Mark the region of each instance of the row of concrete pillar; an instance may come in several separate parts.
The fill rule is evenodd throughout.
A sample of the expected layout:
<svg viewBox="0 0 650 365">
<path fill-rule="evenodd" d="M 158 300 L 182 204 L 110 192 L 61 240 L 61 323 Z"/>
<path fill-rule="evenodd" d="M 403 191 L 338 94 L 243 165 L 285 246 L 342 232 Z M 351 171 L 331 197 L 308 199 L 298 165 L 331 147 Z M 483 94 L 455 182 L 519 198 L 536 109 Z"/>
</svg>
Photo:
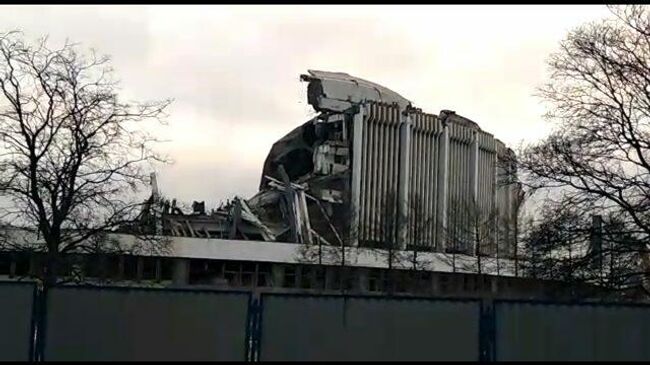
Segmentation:
<svg viewBox="0 0 650 365">
<path fill-rule="evenodd" d="M 376 218 L 379 205 L 373 203 L 379 196 L 388 194 L 388 187 L 397 185 L 398 216 L 397 229 L 397 248 L 405 249 L 409 240 L 409 202 L 414 193 L 423 194 L 425 208 L 432 213 L 435 228 L 426 232 L 426 236 L 436 242 L 435 250 L 444 252 L 446 240 L 444 236 L 449 232 L 449 214 L 450 194 L 455 197 L 462 196 L 475 205 L 481 202 L 482 208 L 493 207 L 496 211 L 499 201 L 497 182 L 497 147 L 493 137 L 477 129 L 453 124 L 449 119 L 450 114 L 443 111 L 438 117 L 418 112 L 397 111 L 396 106 L 388 106 L 370 102 L 359 109 L 352 119 L 352 149 L 353 153 L 352 168 L 351 205 L 353 219 L 351 233 L 352 245 L 358 245 L 369 225 L 377 225 Z M 504 205 L 509 210 L 511 192 L 507 190 Z M 450 150 L 451 138 L 454 138 L 456 155 L 452 156 Z M 372 179 L 391 179 L 397 175 L 397 181 L 371 182 Z M 398 135 L 396 144 L 393 136 L 396 129 Z M 494 160 L 490 161 L 488 155 L 493 152 Z M 414 118 L 417 123 L 414 130 Z M 432 238 L 430 232 L 436 232 Z M 508 215 L 510 211 L 501 213 Z"/>
</svg>

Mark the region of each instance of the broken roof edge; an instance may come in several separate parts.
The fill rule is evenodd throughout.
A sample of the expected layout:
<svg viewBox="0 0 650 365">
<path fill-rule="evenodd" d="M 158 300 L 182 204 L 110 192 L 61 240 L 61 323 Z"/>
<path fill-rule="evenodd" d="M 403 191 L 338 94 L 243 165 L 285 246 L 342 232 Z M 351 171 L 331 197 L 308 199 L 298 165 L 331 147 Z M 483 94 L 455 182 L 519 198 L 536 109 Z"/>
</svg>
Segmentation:
<svg viewBox="0 0 650 365">
<path fill-rule="evenodd" d="M 327 110 L 331 111 L 340 112 L 347 110 L 355 104 L 361 103 L 367 101 L 373 101 L 391 104 L 398 104 L 401 110 L 406 110 L 412 103 L 398 93 L 388 88 L 370 81 L 341 72 L 334 72 L 315 70 L 308 70 L 309 75 L 301 75 L 301 80 L 309 82 L 308 91 L 308 102 L 318 111 L 323 111 Z"/>
<path fill-rule="evenodd" d="M 334 72 L 318 70 L 308 70 L 308 75 L 303 74 L 299 77 L 304 81 L 309 82 L 308 91 L 308 102 L 318 112 L 342 112 L 350 108 L 354 105 L 368 101 L 390 104 L 397 104 L 403 112 L 410 109 L 426 114 L 430 114 L 415 106 L 412 102 L 393 90 L 379 84 L 342 72 Z M 468 118 L 450 110 L 442 109 L 438 115 L 432 114 L 439 118 L 446 114 L 449 122 L 473 129 L 492 136 L 494 135 L 482 129 L 479 124 Z"/>
</svg>

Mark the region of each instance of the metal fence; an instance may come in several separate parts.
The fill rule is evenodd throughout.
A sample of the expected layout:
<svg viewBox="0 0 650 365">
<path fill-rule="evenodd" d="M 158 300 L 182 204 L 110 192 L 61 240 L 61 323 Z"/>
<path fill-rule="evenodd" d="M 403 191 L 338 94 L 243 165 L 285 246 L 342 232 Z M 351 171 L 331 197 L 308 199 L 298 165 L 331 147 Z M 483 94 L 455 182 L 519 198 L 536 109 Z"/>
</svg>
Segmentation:
<svg viewBox="0 0 650 365">
<path fill-rule="evenodd" d="M 26 361 L 31 360 L 32 347 L 33 341 L 33 325 L 32 320 L 36 289 L 34 283 L 4 282 L 0 282 L 0 361 Z"/>
<path fill-rule="evenodd" d="M 366 360 L 479 360 L 479 331 L 480 301 L 453 301 L 414 299 L 392 299 L 365 297 L 263 295 L 262 304 L 260 360 L 280 361 L 315 360 L 336 361 L 349 360 L 353 361 Z"/>
<path fill-rule="evenodd" d="M 151 290 L 110 288 L 106 289 L 66 287 L 52 290 L 48 302 L 44 359 L 50 361 L 73 360 L 103 361 L 148 360 L 190 360 L 194 361 L 217 360 L 241 361 L 246 360 L 247 319 L 250 293 L 239 293 L 187 290 Z"/>
<path fill-rule="evenodd" d="M 495 304 L 496 360 L 505 361 L 645 361 L 650 360 L 650 308 L 644 306 L 600 305 L 594 304 L 566 305 L 550 303 L 520 302 L 500 302 Z"/>
<path fill-rule="evenodd" d="M 336 295 L 263 294 L 257 299 L 249 292 L 201 290 L 98 287 L 60 287 L 49 291 L 43 326 L 35 318 L 42 318 L 34 308 L 41 296 L 33 283 L 0 283 L 0 361 L 15 360 L 233 360 L 245 361 L 310 360 L 476 360 L 486 361 L 539 360 L 545 361 L 562 360 L 650 360 L 650 305 L 576 304 L 505 300 L 448 300 L 427 298 Z M 42 356 L 33 357 L 37 329 L 44 334 Z"/>
</svg>

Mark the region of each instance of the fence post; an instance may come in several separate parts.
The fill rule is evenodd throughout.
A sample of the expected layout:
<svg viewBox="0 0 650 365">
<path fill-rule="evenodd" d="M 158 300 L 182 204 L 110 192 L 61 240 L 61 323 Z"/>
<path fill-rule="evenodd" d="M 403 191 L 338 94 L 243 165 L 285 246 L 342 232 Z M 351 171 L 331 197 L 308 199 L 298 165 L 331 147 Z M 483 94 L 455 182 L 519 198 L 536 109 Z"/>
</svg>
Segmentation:
<svg viewBox="0 0 650 365">
<path fill-rule="evenodd" d="M 248 309 L 246 326 L 245 341 L 245 361 L 249 362 L 253 361 L 254 343 L 255 339 L 254 332 L 254 328 L 256 313 L 256 300 L 254 295 L 252 292 L 248 305 Z"/>
<path fill-rule="evenodd" d="M 495 357 L 496 351 L 496 329 L 495 316 L 494 299 L 483 299 L 480 306 L 479 329 L 479 362 L 491 362 L 496 361 Z"/>
<path fill-rule="evenodd" d="M 29 347 L 29 353 L 28 362 L 35 362 L 37 357 L 36 354 L 37 350 L 36 345 L 37 345 L 36 338 L 37 318 L 39 311 L 38 312 L 39 291 L 39 287 L 35 283 L 32 295 L 32 307 L 30 328 Z"/>
<path fill-rule="evenodd" d="M 38 362 L 44 361 L 44 356 L 46 336 L 47 306 L 47 299 L 50 288 L 39 287 L 38 284 L 35 289 L 34 300 L 32 314 L 32 330 L 30 338 L 32 350 L 30 356 L 32 357 L 31 361 Z"/>
<path fill-rule="evenodd" d="M 253 292 L 249 306 L 247 329 L 246 338 L 246 361 L 251 362 L 259 362 L 261 331 L 262 301 L 260 296 Z"/>
</svg>

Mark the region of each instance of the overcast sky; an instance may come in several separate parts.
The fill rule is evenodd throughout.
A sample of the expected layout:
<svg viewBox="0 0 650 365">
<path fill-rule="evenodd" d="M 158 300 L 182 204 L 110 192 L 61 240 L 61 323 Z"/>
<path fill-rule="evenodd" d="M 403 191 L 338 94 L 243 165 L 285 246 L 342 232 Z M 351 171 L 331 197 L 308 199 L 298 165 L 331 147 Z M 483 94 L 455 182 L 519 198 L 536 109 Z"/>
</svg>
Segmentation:
<svg viewBox="0 0 650 365">
<path fill-rule="evenodd" d="M 0 6 L 0 32 L 20 28 L 29 39 L 47 35 L 54 41 L 71 40 L 111 56 L 125 97 L 142 100 L 171 98 L 175 100 L 169 111 L 168 126 L 160 129 L 159 135 L 172 141 L 164 147 L 176 163 L 159 170 L 159 185 L 164 194 L 186 201 L 205 200 L 208 207 L 236 194 L 248 197 L 256 192 L 263 163 L 272 143 L 314 114 L 306 100 L 306 84 L 299 82 L 299 75 L 309 69 L 347 72 L 393 89 L 427 112 L 437 113 L 442 109 L 450 109 L 475 121 L 484 129 L 510 145 L 539 138 L 549 129 L 542 120 L 543 106 L 534 95 L 535 88 L 544 82 L 547 58 L 568 30 L 585 22 L 608 16 L 605 6 L 290 6 Z"/>
</svg>

